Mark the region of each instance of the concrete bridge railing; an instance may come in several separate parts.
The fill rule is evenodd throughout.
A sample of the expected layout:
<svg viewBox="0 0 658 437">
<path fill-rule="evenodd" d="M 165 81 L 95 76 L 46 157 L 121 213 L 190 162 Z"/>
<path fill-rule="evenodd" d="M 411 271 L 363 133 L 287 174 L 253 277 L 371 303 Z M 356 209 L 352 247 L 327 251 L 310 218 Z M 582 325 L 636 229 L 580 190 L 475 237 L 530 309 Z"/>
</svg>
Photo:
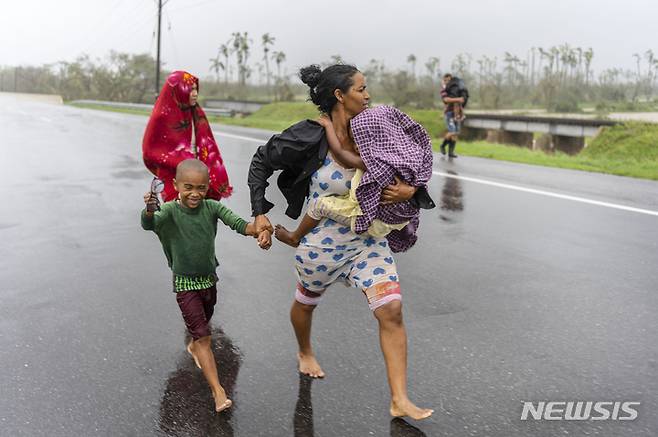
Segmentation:
<svg viewBox="0 0 658 437">
<path fill-rule="evenodd" d="M 596 136 L 602 127 L 617 125 L 618 121 L 590 119 L 551 117 L 513 115 L 503 114 L 491 114 L 471 113 L 467 112 L 463 130 L 462 137 L 468 139 L 481 139 L 493 142 L 513 144 L 531 148 L 538 148 L 549 151 L 558 150 L 572 155 L 580 152 L 585 146 L 586 138 Z M 535 140 L 535 133 L 544 134 Z"/>
</svg>

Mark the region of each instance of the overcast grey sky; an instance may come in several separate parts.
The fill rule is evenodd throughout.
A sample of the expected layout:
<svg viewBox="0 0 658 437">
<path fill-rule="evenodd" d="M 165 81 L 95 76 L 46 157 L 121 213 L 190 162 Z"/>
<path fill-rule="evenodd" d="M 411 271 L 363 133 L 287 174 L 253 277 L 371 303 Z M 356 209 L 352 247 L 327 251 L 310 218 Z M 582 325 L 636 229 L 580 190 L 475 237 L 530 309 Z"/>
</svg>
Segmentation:
<svg viewBox="0 0 658 437">
<path fill-rule="evenodd" d="M 167 69 L 186 69 L 200 76 L 210 75 L 208 58 L 215 56 L 218 46 L 236 31 L 248 31 L 254 42 L 253 60 L 262 56 L 259 37 L 268 31 L 277 38 L 274 49 L 287 53 L 287 69 L 292 72 L 301 65 L 324 61 L 334 54 L 340 54 L 347 61 L 363 66 L 372 58 L 384 60 L 388 66 L 402 66 L 410 52 L 417 56 L 420 67 L 430 55 L 440 57 L 442 69 L 448 68 L 453 57 L 459 52 L 502 57 L 507 50 L 523 58 L 532 46 L 546 47 L 567 42 L 572 46 L 593 47 L 595 69 L 616 66 L 634 68 L 633 53 L 652 49 L 658 53 L 658 0 L 462 0 L 458 1 L 424 0 L 279 0 L 168 0 L 163 13 L 162 57 Z M 111 50 L 137 53 L 146 52 L 155 53 L 156 0 L 0 0 L 0 65 L 39 64 L 72 59 L 84 52 L 96 57 L 103 57 Z"/>
</svg>

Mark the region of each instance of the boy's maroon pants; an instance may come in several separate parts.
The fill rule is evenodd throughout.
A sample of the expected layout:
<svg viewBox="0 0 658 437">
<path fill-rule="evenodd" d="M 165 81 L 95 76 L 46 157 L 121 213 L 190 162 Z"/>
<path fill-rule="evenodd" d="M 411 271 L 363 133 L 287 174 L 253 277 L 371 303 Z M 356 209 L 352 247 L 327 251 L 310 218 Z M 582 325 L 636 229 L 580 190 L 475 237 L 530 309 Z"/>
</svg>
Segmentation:
<svg viewBox="0 0 658 437">
<path fill-rule="evenodd" d="M 209 323 L 214 311 L 214 305 L 216 304 L 217 292 L 216 285 L 204 290 L 181 292 L 177 293 L 176 299 L 182 314 L 187 330 L 195 341 L 203 337 L 211 335 Z"/>
</svg>

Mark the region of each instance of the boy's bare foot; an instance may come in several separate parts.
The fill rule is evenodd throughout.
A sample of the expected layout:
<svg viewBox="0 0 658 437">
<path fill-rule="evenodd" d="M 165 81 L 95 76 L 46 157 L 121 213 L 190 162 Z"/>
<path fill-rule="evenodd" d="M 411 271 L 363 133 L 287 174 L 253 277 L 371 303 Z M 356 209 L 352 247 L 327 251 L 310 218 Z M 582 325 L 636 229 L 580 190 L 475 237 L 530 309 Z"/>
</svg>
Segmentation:
<svg viewBox="0 0 658 437">
<path fill-rule="evenodd" d="M 193 352 L 191 348 L 193 343 L 193 339 L 187 346 L 187 350 L 193 358 L 196 365 L 200 370 L 201 368 L 201 366 L 196 356 Z"/>
<path fill-rule="evenodd" d="M 216 412 L 219 413 L 231 407 L 232 406 L 232 402 L 230 399 L 226 399 L 225 401 L 221 403 L 221 405 L 216 402 Z"/>
<path fill-rule="evenodd" d="M 324 378 L 325 374 L 322 370 L 314 355 L 305 355 L 298 352 L 299 368 L 300 373 L 307 375 L 313 378 Z"/>
<path fill-rule="evenodd" d="M 435 410 L 419 408 L 408 399 L 400 401 L 391 401 L 390 410 L 391 416 L 396 417 L 402 417 L 406 416 L 411 418 L 415 420 L 420 420 L 425 419 L 431 416 L 434 411 Z"/>
<path fill-rule="evenodd" d="M 222 389 L 220 393 L 213 394 L 215 401 L 215 411 L 218 413 L 227 409 L 232 406 L 232 401 L 227 398 L 226 394 Z"/>
<path fill-rule="evenodd" d="M 299 238 L 296 238 L 293 233 L 289 231 L 281 225 L 277 224 L 275 227 L 275 237 L 280 241 L 290 246 L 294 247 L 298 247 L 299 243 Z"/>
</svg>

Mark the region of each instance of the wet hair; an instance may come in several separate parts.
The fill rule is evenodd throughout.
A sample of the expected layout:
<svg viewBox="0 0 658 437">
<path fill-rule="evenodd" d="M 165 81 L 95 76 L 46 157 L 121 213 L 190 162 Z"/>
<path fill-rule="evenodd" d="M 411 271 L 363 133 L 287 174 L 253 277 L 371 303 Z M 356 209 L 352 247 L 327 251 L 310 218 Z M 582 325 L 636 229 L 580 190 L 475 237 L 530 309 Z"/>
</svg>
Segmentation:
<svg viewBox="0 0 658 437">
<path fill-rule="evenodd" d="M 176 170 L 176 179 L 179 179 L 185 173 L 191 171 L 205 174 L 207 178 L 209 175 L 208 167 L 201 161 L 197 159 L 187 159 L 182 161 L 177 165 Z"/>
<path fill-rule="evenodd" d="M 324 113 L 329 114 L 338 101 L 334 94 L 335 89 L 339 89 L 345 94 L 353 84 L 353 76 L 360 71 L 354 65 L 336 64 L 328 67 L 323 70 L 317 65 L 311 65 L 301 68 L 299 72 L 299 76 L 303 83 L 309 86 L 310 90 L 310 100 Z"/>
</svg>

